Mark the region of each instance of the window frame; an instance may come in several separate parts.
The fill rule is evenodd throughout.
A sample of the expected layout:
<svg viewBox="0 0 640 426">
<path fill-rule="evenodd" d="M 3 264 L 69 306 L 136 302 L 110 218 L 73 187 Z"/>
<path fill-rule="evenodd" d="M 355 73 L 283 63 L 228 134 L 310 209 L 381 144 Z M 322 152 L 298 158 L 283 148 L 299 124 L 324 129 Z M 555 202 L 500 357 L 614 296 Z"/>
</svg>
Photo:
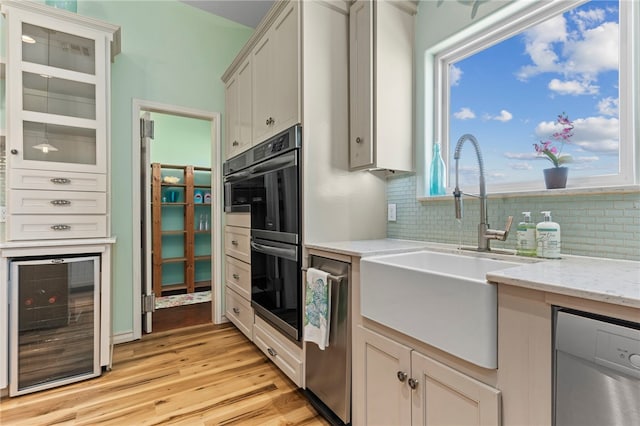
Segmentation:
<svg viewBox="0 0 640 426">
<path fill-rule="evenodd" d="M 429 88 L 429 78 L 433 80 L 432 93 L 425 91 L 426 121 L 431 114 L 433 122 L 425 124 L 425 183 L 424 188 L 429 188 L 429 166 L 434 142 L 440 142 L 443 158 L 450 172 L 454 169 L 454 164 L 450 164 L 450 153 L 456 141 L 450 139 L 449 130 L 450 107 L 449 102 L 449 64 L 458 61 L 520 33 L 530 27 L 583 4 L 589 0 L 568 0 L 569 1 L 535 2 L 520 1 L 504 7 L 478 22 L 470 26 L 425 52 L 425 68 L 426 88 Z M 620 30 L 619 99 L 620 142 L 619 147 L 619 174 L 571 178 L 567 186 L 568 190 L 588 189 L 592 192 L 618 186 L 637 185 L 640 181 L 639 174 L 640 158 L 640 143 L 637 139 L 640 125 L 638 96 L 632 96 L 640 90 L 640 53 L 638 53 L 640 32 L 638 27 L 640 6 L 634 1 L 620 0 L 619 19 Z M 540 179 L 517 183 L 487 184 L 490 193 L 516 193 L 545 190 L 541 172 Z M 452 190 L 454 183 L 452 177 L 447 184 L 448 194 Z M 428 106 L 430 95 L 434 101 Z"/>
</svg>

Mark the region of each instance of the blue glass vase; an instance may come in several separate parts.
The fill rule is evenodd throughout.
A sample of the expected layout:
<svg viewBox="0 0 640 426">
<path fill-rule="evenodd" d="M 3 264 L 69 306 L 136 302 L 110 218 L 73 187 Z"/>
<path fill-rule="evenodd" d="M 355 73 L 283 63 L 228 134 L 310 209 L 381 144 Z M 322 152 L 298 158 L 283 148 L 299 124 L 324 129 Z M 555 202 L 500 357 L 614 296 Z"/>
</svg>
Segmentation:
<svg viewBox="0 0 640 426">
<path fill-rule="evenodd" d="M 439 143 L 435 143 L 433 147 L 433 156 L 431 164 L 430 181 L 430 195 L 435 196 L 446 195 L 446 167 L 441 155 Z"/>
</svg>

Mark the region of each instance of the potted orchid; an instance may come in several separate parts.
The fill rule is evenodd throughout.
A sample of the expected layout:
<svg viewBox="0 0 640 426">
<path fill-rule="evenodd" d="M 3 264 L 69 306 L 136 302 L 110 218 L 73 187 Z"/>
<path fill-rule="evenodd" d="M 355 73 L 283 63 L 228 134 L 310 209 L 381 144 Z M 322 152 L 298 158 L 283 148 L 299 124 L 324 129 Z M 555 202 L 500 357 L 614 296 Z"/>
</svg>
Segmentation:
<svg viewBox="0 0 640 426">
<path fill-rule="evenodd" d="M 543 141 L 539 144 L 533 144 L 538 157 L 549 160 L 555 167 L 544 170 L 545 181 L 547 189 L 563 188 L 566 187 L 566 182 L 568 174 L 568 168 L 561 165 L 572 162 L 572 157 L 568 154 L 563 154 L 562 151 L 566 143 L 571 143 L 571 139 L 574 127 L 573 123 L 564 112 L 558 115 L 556 122 L 563 128 L 559 131 L 553 133 L 552 138 L 559 143 L 559 147 L 553 145 L 554 142 L 550 140 Z"/>
</svg>

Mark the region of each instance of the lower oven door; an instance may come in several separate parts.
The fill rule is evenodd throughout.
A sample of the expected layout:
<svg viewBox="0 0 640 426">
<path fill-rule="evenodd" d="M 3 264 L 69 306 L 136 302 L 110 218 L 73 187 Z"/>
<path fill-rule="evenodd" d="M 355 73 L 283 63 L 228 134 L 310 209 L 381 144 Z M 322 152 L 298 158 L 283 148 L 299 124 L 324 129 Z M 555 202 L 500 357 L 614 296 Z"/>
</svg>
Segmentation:
<svg viewBox="0 0 640 426">
<path fill-rule="evenodd" d="M 276 242 L 253 237 L 251 243 L 251 264 L 252 286 L 251 303 L 256 313 L 275 327 L 292 340 L 300 341 L 301 305 L 301 283 L 300 250 L 298 245 Z"/>
</svg>

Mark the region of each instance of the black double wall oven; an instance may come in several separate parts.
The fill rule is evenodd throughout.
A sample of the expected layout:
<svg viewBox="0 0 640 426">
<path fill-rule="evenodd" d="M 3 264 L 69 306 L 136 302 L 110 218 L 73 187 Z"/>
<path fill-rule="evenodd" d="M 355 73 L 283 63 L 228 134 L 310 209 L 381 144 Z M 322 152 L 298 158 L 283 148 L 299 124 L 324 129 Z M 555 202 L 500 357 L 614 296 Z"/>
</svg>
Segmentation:
<svg viewBox="0 0 640 426">
<path fill-rule="evenodd" d="M 300 343 L 302 333 L 301 318 L 302 311 L 301 268 L 301 187 L 300 160 L 301 126 L 295 126 L 227 161 L 224 165 L 224 182 L 225 212 L 251 212 L 251 303 L 255 313 L 275 327 L 290 339 Z"/>
</svg>

